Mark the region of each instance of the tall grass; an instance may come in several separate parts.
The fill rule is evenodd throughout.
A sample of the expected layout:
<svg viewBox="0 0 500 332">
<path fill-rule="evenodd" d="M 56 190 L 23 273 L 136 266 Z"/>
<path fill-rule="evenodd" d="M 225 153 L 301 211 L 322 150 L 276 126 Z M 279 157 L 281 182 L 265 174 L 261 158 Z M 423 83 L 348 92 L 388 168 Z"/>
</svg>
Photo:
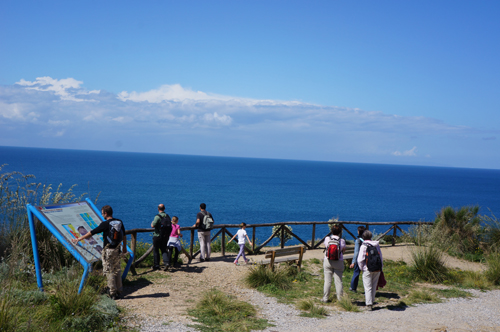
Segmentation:
<svg viewBox="0 0 500 332">
<path fill-rule="evenodd" d="M 189 311 L 189 314 L 194 317 L 194 321 L 204 324 L 192 326 L 203 331 L 241 331 L 260 330 L 264 329 L 269 325 L 266 320 L 257 318 L 257 310 L 251 304 L 238 300 L 234 297 L 215 289 L 211 289 L 203 294 L 202 298 L 197 304 L 195 308 Z"/>
<path fill-rule="evenodd" d="M 328 310 L 325 308 L 321 306 L 317 306 L 314 302 L 315 301 L 308 299 L 310 300 L 302 300 L 297 303 L 297 307 L 299 310 L 306 311 L 300 315 L 306 317 L 319 318 L 325 318 L 325 316 L 328 316 Z"/>
<path fill-rule="evenodd" d="M 465 206 L 455 210 L 451 207 L 446 207 L 441 210 L 436 217 L 434 224 L 432 235 L 432 241 L 435 245 L 448 252 L 449 254 L 460 257 L 464 257 L 475 261 L 483 255 L 479 247 L 479 241 L 483 230 L 481 226 L 481 218 L 478 214 L 479 210 L 479 206 Z"/>
<path fill-rule="evenodd" d="M 25 175 L 19 172 L 14 171 L 0 174 L 0 257 L 8 257 L 12 262 L 25 258 L 32 259 L 31 238 L 29 229 L 26 205 L 31 204 L 35 206 L 70 202 L 82 200 L 86 193 L 78 197 L 74 195 L 73 190 L 76 185 L 71 186 L 67 191 L 61 191 L 62 183 L 54 190 L 51 184 L 46 185 L 34 182 L 35 175 Z M 44 270 L 59 269 L 63 266 L 67 266 L 73 262 L 73 258 L 42 224 L 36 219 L 35 225 L 41 265 Z M 4 169 L 6 165 L 1 165 L 0 172 Z"/>
<path fill-rule="evenodd" d="M 485 272 L 486 277 L 492 284 L 496 285 L 500 285 L 500 252 L 491 252 L 487 257 L 487 264 L 488 268 Z"/>
<path fill-rule="evenodd" d="M 409 270 L 420 280 L 438 283 L 444 281 L 449 277 L 448 270 L 444 264 L 443 253 L 437 248 L 433 246 L 428 247 L 422 247 L 414 249 L 411 254 L 412 263 Z"/>
<path fill-rule="evenodd" d="M 244 280 L 247 285 L 252 288 L 257 288 L 265 286 L 271 286 L 279 290 L 286 290 L 291 288 L 291 283 L 294 279 L 290 278 L 291 274 L 290 269 L 280 266 L 276 267 L 274 271 L 264 265 L 258 265 L 249 269 L 249 273 L 245 276 Z"/>
</svg>

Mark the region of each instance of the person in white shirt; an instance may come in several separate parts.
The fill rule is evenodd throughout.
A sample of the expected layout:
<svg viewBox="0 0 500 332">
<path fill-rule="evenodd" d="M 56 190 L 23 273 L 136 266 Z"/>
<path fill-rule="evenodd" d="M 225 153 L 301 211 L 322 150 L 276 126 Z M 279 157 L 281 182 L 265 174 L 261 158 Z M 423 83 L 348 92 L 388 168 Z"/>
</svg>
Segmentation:
<svg viewBox="0 0 500 332">
<path fill-rule="evenodd" d="M 237 237 L 238 237 L 238 244 L 240 248 L 240 250 L 234 262 L 235 265 L 239 265 L 238 261 L 240 257 L 241 255 L 246 263 L 250 262 L 249 261 L 246 257 L 244 252 L 245 246 L 245 240 L 249 240 L 247 241 L 252 245 L 252 243 L 249 239 L 246 230 L 245 232 L 246 224 L 247 223 L 241 223 L 240 227 L 242 227 L 237 232 L 228 242 L 228 244 L 232 241 Z"/>
</svg>

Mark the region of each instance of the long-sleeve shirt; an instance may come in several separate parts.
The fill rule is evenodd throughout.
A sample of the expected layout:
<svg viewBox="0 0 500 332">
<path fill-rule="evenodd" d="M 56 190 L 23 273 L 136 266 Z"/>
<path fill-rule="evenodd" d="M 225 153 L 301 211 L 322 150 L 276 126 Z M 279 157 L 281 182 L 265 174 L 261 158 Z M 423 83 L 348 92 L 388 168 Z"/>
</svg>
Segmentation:
<svg viewBox="0 0 500 332">
<path fill-rule="evenodd" d="M 339 260 L 343 260 L 343 254 L 345 247 L 345 240 L 343 239 L 339 239 L 339 237 L 335 235 L 332 235 L 332 237 L 334 237 L 340 240 L 339 243 Z M 328 251 L 328 244 L 331 239 L 331 237 L 326 237 L 324 243 L 325 247 Z M 327 251 L 325 251 L 325 259 L 328 259 L 326 255 L 327 253 Z"/>
<path fill-rule="evenodd" d="M 379 241 L 365 240 L 363 244 L 360 247 L 360 251 L 358 257 L 358 265 L 361 271 L 368 271 L 365 260 L 366 258 L 366 252 L 367 248 L 366 243 L 370 244 L 375 247 L 378 251 L 382 262 L 382 267 L 383 265 L 383 259 L 381 250 L 379 245 Z"/>
<path fill-rule="evenodd" d="M 357 259 L 359 254 L 359 250 L 361 245 L 363 241 L 361 238 L 357 238 L 355 241 L 354 253 L 352 263 L 357 264 Z"/>
</svg>

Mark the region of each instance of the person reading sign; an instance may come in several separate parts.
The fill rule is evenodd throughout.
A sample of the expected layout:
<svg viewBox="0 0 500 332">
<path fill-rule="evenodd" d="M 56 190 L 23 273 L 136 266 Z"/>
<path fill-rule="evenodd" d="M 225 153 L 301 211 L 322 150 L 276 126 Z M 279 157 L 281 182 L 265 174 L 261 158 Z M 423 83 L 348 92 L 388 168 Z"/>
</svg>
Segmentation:
<svg viewBox="0 0 500 332">
<path fill-rule="evenodd" d="M 119 298 L 122 291 L 122 285 L 120 263 L 120 243 L 123 243 L 122 248 L 122 253 L 127 254 L 125 228 L 122 221 L 113 217 L 113 209 L 108 204 L 101 209 L 102 216 L 105 220 L 99 226 L 83 235 L 71 240 L 75 244 L 82 240 L 89 238 L 94 235 L 99 233 L 103 233 L 103 242 L 104 248 L 102 251 L 103 273 L 106 274 L 110 297 L 115 300 L 115 299 Z"/>
</svg>

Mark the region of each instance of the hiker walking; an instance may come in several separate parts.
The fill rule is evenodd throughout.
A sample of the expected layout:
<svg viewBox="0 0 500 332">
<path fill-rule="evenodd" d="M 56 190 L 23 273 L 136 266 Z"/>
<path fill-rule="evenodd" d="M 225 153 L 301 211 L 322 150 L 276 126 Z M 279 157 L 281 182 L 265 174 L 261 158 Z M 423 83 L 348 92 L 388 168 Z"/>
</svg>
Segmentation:
<svg viewBox="0 0 500 332">
<path fill-rule="evenodd" d="M 375 299 L 376 290 L 383 265 L 382 253 L 379 245 L 379 241 L 372 241 L 372 233 L 368 230 L 364 230 L 362 237 L 364 241 L 360 248 L 360 251 L 358 257 L 358 262 L 360 270 L 363 271 L 363 282 L 365 293 L 365 303 L 368 310 L 372 310 Z"/>
<path fill-rule="evenodd" d="M 325 247 L 324 268 L 324 288 L 323 297 L 321 301 L 325 303 L 329 301 L 330 291 L 333 277 L 334 280 L 337 299 L 340 300 L 343 294 L 342 276 L 344 269 L 343 254 L 345 251 L 345 240 L 340 238 L 342 228 L 338 225 L 334 225 L 332 229 L 332 236 L 326 238 L 324 243 Z"/>
<path fill-rule="evenodd" d="M 355 241 L 355 245 L 353 258 L 351 263 L 350 268 L 354 268 L 353 275 L 351 281 L 349 290 L 355 292 L 357 292 L 357 288 L 359 280 L 360 271 L 359 266 L 357 260 L 359 253 L 360 247 L 363 242 L 362 236 L 363 232 L 367 229 L 363 226 L 359 226 L 358 229 L 358 237 Z"/>
<path fill-rule="evenodd" d="M 252 242 L 249 239 L 247 233 L 245 229 L 246 227 L 246 222 L 245 224 L 244 222 L 240 224 L 240 228 L 234 236 L 229 240 L 227 244 L 228 244 L 232 241 L 237 237 L 238 237 L 238 244 L 240 248 L 240 250 L 234 262 L 235 265 L 239 265 L 238 261 L 240 256 L 242 256 L 246 264 L 250 261 L 246 258 L 244 251 L 245 247 L 245 240 L 249 240 L 248 241 L 252 246 Z"/>
</svg>

